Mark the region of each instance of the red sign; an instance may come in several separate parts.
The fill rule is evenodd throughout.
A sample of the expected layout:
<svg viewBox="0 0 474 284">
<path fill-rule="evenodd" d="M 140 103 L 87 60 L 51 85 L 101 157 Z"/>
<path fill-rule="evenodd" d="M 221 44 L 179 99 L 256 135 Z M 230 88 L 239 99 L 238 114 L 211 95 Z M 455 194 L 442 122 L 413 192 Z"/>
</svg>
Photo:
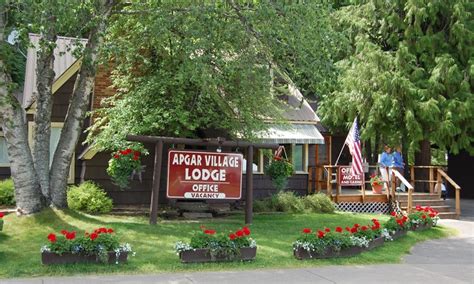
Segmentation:
<svg viewBox="0 0 474 284">
<path fill-rule="evenodd" d="M 363 174 L 357 175 L 352 175 L 352 173 L 351 166 L 340 166 L 338 169 L 338 181 L 339 185 L 344 186 L 361 186 L 364 182 L 364 176 Z"/>
<path fill-rule="evenodd" d="M 240 199 L 242 190 L 242 154 L 232 153 L 199 152 L 193 151 L 188 151 L 170 150 L 168 154 L 167 198 L 201 199 Z"/>
</svg>

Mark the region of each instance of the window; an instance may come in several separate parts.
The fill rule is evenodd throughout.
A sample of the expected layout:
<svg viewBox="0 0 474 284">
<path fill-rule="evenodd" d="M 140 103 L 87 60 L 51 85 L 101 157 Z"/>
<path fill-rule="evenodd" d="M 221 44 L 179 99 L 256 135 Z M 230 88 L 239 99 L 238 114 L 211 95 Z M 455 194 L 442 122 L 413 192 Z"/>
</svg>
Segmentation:
<svg viewBox="0 0 474 284">
<path fill-rule="evenodd" d="M 8 167 L 10 166 L 8 156 L 6 140 L 2 135 L 0 131 L 0 167 Z"/>
<path fill-rule="evenodd" d="M 53 161 L 54 153 L 58 145 L 61 133 L 64 123 L 54 122 L 51 123 L 50 146 L 50 167 Z M 68 180 L 68 183 L 74 183 L 75 158 L 75 154 L 74 154 L 71 162 Z M 33 141 L 34 133 L 33 122 L 29 122 L 28 127 L 28 131 L 29 143 L 31 148 L 33 147 L 34 139 Z"/>
<path fill-rule="evenodd" d="M 291 160 L 294 166 L 295 172 L 298 173 L 306 173 L 307 171 L 308 157 L 307 158 L 308 149 L 308 145 L 306 144 L 293 144 L 291 148 Z"/>
</svg>

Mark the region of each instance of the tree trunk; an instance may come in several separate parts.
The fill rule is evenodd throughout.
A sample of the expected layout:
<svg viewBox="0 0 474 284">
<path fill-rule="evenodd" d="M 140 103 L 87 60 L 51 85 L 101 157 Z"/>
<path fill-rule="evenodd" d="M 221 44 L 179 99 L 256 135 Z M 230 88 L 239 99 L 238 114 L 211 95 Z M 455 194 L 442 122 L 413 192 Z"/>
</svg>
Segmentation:
<svg viewBox="0 0 474 284">
<path fill-rule="evenodd" d="M 51 116 L 52 110 L 52 86 L 55 75 L 53 68 L 54 60 L 54 48 L 56 40 L 56 35 L 52 28 L 55 24 L 50 24 L 46 34 L 41 34 L 40 47 L 37 53 L 37 66 L 36 71 L 37 79 L 36 83 L 38 94 L 36 100 L 37 110 L 35 115 L 34 144 L 33 154 L 35 170 L 38 176 L 41 189 L 43 195 L 49 203 L 50 198 L 49 185 L 50 155 Z"/>
<path fill-rule="evenodd" d="M 21 106 L 13 95 L 9 92 L 8 88 L 11 81 L 8 75 L 5 71 L 4 63 L 0 59 L 0 122 L 7 144 L 9 156 L 10 168 L 15 188 L 15 194 L 16 204 L 22 213 L 27 214 L 38 212 L 44 207 L 41 191 L 33 164 L 31 152 L 28 144 L 27 129 L 24 117 L 24 112 Z M 4 39 L 0 35 L 0 40 Z"/>
<path fill-rule="evenodd" d="M 100 21 L 96 27 L 92 28 L 89 35 L 88 42 L 85 48 L 85 53 L 82 60 L 82 65 L 76 80 L 72 96 L 58 145 L 54 154 L 53 161 L 50 173 L 50 187 L 53 206 L 60 208 L 67 206 L 66 195 L 67 179 L 69 172 L 72 157 L 80 135 L 90 97 L 93 87 L 95 78 L 97 59 L 99 48 L 103 40 L 103 36 L 106 26 L 106 22 L 116 1 L 106 0 L 101 2 Z"/>
<path fill-rule="evenodd" d="M 425 139 L 420 142 L 420 151 L 415 153 L 415 166 L 427 166 L 431 165 L 431 144 L 429 140 Z M 419 169 L 415 171 L 415 180 L 429 180 L 429 169 Z M 429 183 L 423 182 L 417 182 L 415 185 L 416 191 L 423 192 L 429 192 Z"/>
</svg>

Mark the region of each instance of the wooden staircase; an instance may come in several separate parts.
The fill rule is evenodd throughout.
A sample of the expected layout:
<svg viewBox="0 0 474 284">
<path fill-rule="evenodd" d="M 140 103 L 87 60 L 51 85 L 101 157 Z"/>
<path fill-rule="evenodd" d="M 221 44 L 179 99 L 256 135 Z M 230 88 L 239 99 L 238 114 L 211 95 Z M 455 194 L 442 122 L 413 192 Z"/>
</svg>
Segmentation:
<svg viewBox="0 0 474 284">
<path fill-rule="evenodd" d="M 413 193 L 412 198 L 413 196 L 413 209 L 418 205 L 424 207 L 429 206 L 439 212 L 439 217 L 442 219 L 459 219 L 459 216 L 456 214 L 455 209 L 448 205 L 446 205 L 445 201 L 439 197 L 439 195 L 435 193 Z M 408 193 L 397 193 L 396 198 L 400 204 L 400 208 L 405 211 L 407 210 L 408 197 Z"/>
</svg>

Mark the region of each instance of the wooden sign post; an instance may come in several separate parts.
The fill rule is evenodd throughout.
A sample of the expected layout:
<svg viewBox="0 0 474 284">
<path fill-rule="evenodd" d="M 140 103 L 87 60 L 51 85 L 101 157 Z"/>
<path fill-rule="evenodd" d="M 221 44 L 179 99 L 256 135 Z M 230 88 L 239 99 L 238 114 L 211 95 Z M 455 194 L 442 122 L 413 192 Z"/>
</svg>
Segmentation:
<svg viewBox="0 0 474 284">
<path fill-rule="evenodd" d="M 160 189 L 161 172 L 163 155 L 163 144 L 179 144 L 201 146 L 236 147 L 247 147 L 246 184 L 246 197 L 245 224 L 251 224 L 253 220 L 253 177 L 252 160 L 254 148 L 278 149 L 279 145 L 275 143 L 254 143 L 246 141 L 227 141 L 222 138 L 212 139 L 201 139 L 179 138 L 152 136 L 127 135 L 127 140 L 145 143 L 155 143 L 155 148 L 154 167 L 153 180 L 150 209 L 150 224 L 157 224 L 158 206 L 159 202 L 158 197 Z M 191 191 L 185 187 L 178 187 L 178 194 L 181 189 L 183 196 L 168 195 L 169 198 L 193 198 L 193 195 L 185 193 L 194 191 L 191 184 Z M 228 195 L 223 191 L 225 199 L 240 199 L 241 197 L 241 179 L 242 175 L 241 160 L 240 161 L 240 167 L 233 170 L 240 171 L 239 198 L 234 198 L 236 195 Z M 193 184 L 203 184 L 202 175 L 198 177 L 198 173 L 193 178 L 199 182 Z M 231 191 L 235 193 L 236 183 L 232 181 Z M 221 156 L 217 153 L 205 152 L 210 156 Z M 207 171 L 202 171 L 206 176 L 211 174 L 208 167 Z M 242 156 L 241 154 L 229 153 L 224 155 L 233 156 L 237 155 Z M 207 195 L 218 198 L 223 195 Z M 174 177 L 174 181 L 179 180 L 179 175 Z M 185 181 L 187 176 L 180 176 Z M 212 171 L 218 169 L 210 167 Z M 214 179 L 219 179 L 218 176 L 214 176 Z M 231 167 L 227 167 L 226 173 Z M 219 186 L 225 186 L 221 182 Z M 172 170 L 179 170 L 179 167 Z M 170 168 L 167 175 L 170 175 Z M 210 198 L 201 198 L 205 200 Z M 216 171 L 212 173 L 216 175 Z M 188 168 L 188 174 L 190 173 Z M 190 179 L 193 179 L 191 175 Z"/>
</svg>

